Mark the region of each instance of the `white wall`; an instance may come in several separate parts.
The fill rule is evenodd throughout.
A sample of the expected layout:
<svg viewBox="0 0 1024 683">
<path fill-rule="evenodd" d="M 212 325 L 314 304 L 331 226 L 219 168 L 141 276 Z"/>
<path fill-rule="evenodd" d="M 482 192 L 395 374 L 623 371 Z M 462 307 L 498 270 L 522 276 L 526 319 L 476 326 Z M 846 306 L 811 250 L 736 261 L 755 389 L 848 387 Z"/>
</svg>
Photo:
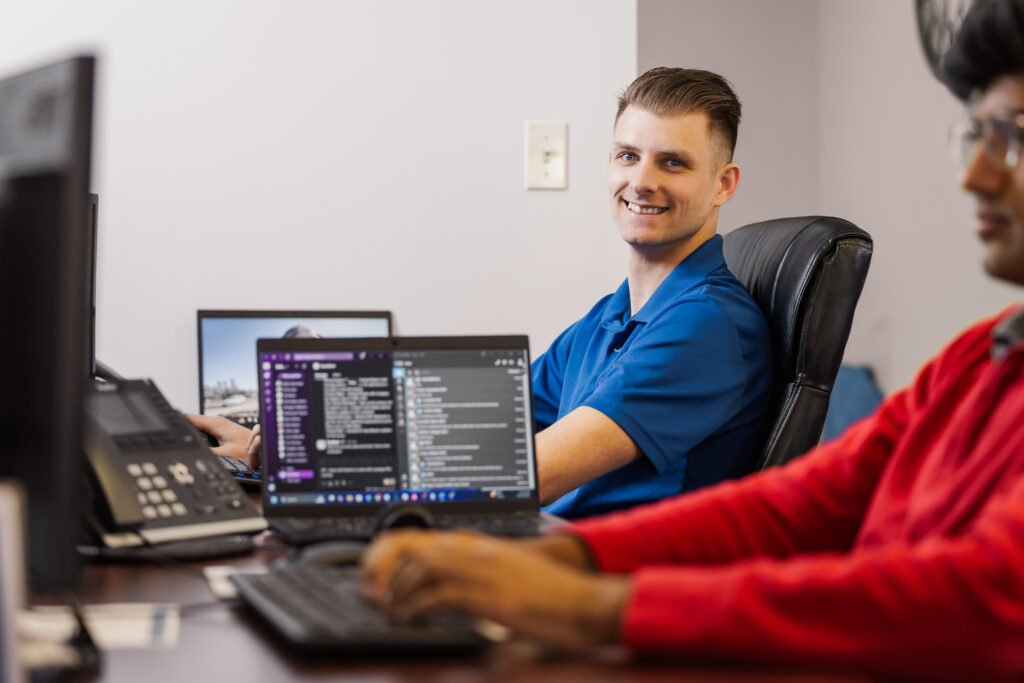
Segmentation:
<svg viewBox="0 0 1024 683">
<path fill-rule="evenodd" d="M 332 0 L 180 0 L 164 3 L 105 0 L 40 0 L 6 7 L 0 25 L 0 72 L 10 72 L 83 47 L 97 49 L 101 57 L 93 187 L 101 196 L 97 356 L 128 376 L 152 376 L 177 406 L 196 409 L 195 310 L 199 308 L 391 308 L 402 334 L 529 333 L 535 354 L 624 277 L 624 250 L 607 211 L 605 173 L 616 95 L 636 74 L 636 0 L 517 0 L 510 2 L 391 0 L 379 2 Z M 558 120 L 569 122 L 569 191 L 528 192 L 523 189 L 523 121 Z"/>
<path fill-rule="evenodd" d="M 872 233 L 876 249 L 847 350 L 847 360 L 873 365 L 883 389 L 890 391 L 910 381 L 919 366 L 963 327 L 1022 298 L 1020 289 L 997 283 L 982 273 L 971 198 L 956 187 L 957 170 L 947 150 L 948 125 L 963 113 L 960 105 L 930 73 L 919 48 L 912 2 L 885 0 L 827 0 L 820 5 L 819 151 L 820 211 L 843 216 Z"/>
</svg>

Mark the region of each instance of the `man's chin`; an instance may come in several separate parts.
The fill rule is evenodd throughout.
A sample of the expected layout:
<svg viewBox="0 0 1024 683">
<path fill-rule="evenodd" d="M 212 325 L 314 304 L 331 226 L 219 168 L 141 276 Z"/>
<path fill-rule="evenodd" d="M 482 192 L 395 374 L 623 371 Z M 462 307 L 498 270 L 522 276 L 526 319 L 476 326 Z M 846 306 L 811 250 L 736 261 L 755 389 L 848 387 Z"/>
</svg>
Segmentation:
<svg viewBox="0 0 1024 683">
<path fill-rule="evenodd" d="M 1018 259 L 1008 258 L 1000 254 L 985 254 L 982 264 L 985 271 L 989 276 L 1002 281 L 1020 286 L 1024 286 L 1024 254 Z"/>
</svg>

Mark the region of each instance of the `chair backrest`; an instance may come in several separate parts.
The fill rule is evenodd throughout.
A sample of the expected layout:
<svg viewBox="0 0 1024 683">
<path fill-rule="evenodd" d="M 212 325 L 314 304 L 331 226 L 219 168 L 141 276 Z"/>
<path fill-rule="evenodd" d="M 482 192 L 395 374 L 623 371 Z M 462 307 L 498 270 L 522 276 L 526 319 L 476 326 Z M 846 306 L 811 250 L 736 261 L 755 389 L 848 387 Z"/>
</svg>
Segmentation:
<svg viewBox="0 0 1024 683">
<path fill-rule="evenodd" d="M 784 463 L 810 450 L 819 440 L 835 378 L 848 340 L 856 305 L 868 271 L 873 247 L 871 236 L 848 221 L 830 217 L 812 216 L 771 220 L 742 227 L 724 235 L 724 256 L 730 270 L 745 285 L 767 319 L 773 346 L 774 389 L 765 424 L 765 438 L 761 452 L 753 454 L 750 469 L 754 471 Z"/>
</svg>

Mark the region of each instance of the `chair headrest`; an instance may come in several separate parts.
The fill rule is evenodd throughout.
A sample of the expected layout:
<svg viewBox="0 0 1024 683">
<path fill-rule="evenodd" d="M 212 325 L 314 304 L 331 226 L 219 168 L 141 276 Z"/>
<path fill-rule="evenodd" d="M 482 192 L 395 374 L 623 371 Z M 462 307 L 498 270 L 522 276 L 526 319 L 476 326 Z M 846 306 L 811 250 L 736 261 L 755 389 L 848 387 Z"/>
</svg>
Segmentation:
<svg viewBox="0 0 1024 683">
<path fill-rule="evenodd" d="M 835 217 L 809 216 L 770 220 L 741 227 L 725 235 L 723 250 L 729 269 L 745 286 L 764 313 L 769 324 L 776 370 L 787 382 L 804 371 L 803 335 L 821 331 L 808 328 L 825 327 L 829 337 L 839 337 L 838 358 L 828 360 L 822 376 L 834 378 L 851 325 L 853 310 L 863 284 L 872 251 L 872 241 L 870 235 L 848 221 Z M 819 275 L 829 264 L 850 271 L 837 273 L 824 285 L 826 291 L 816 291 L 821 285 Z M 840 294 L 850 311 L 828 311 L 832 292 Z M 842 249 L 851 252 L 848 264 L 835 262 Z"/>
</svg>

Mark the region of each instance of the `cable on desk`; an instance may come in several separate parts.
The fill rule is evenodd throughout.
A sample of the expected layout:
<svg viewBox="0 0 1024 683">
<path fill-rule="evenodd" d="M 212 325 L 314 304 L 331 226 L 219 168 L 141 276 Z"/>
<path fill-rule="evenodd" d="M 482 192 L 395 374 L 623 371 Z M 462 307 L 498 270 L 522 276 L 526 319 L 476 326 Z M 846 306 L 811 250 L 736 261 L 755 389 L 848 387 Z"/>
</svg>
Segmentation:
<svg viewBox="0 0 1024 683">
<path fill-rule="evenodd" d="M 79 657 L 79 673 L 94 673 L 99 671 L 101 662 L 101 654 L 85 622 L 81 604 L 72 591 L 67 591 L 67 600 L 77 625 L 76 634 L 70 639 L 69 643 L 75 650 Z"/>
</svg>

